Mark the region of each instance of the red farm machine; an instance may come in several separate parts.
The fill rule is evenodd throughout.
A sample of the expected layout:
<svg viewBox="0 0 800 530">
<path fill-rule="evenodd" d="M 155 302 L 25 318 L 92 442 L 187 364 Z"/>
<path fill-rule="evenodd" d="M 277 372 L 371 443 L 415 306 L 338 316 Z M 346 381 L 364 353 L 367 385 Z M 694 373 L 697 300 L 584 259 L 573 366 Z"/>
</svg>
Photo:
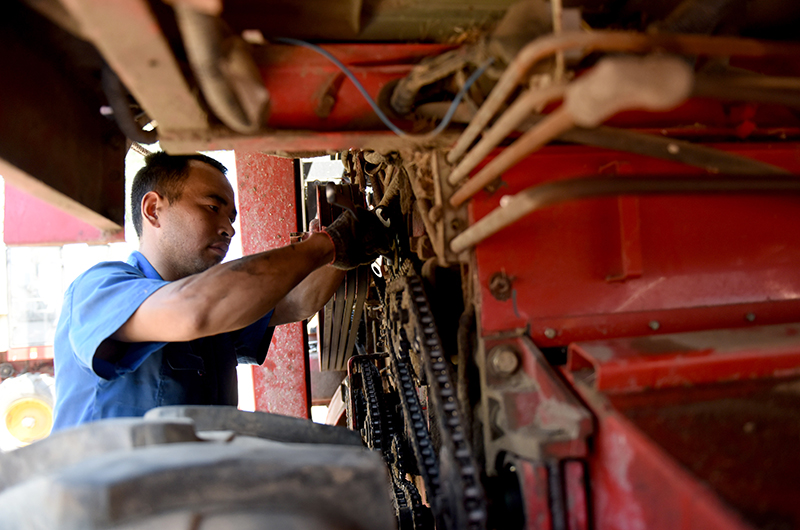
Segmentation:
<svg viewBox="0 0 800 530">
<path fill-rule="evenodd" d="M 257 409 L 285 416 L 190 407 L 153 411 L 148 418 L 97 422 L 4 455 L 0 499 L 4 515 L 28 528 L 338 528 L 591 530 L 690 529 L 787 529 L 800 527 L 800 114 L 800 5 L 790 0 L 640 0 L 420 1 L 360 0 L 24 0 L 3 3 L 0 20 L 0 172 L 9 181 L 107 232 L 121 229 L 124 209 L 123 160 L 128 147 L 156 142 L 169 153 L 234 149 L 245 254 L 283 245 L 313 216 L 327 223 L 343 208 L 378 207 L 395 235 L 393 250 L 370 266 L 352 272 L 318 318 L 320 373 L 309 373 L 306 329 L 298 324 L 277 329 L 266 364 L 254 370 Z M 299 159 L 324 154 L 343 160 L 345 176 L 335 184 L 307 183 Z M 329 403 L 328 421 L 349 430 L 302 422 L 311 404 Z"/>
</svg>

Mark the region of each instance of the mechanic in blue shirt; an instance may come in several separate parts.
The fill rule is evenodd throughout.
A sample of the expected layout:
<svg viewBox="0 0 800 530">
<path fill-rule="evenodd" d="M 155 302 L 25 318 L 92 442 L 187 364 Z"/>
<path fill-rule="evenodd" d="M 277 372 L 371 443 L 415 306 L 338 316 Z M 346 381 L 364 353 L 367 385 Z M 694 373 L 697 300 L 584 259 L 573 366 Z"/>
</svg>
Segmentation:
<svg viewBox="0 0 800 530">
<path fill-rule="evenodd" d="M 152 407 L 184 404 L 237 405 L 236 363 L 263 363 L 273 326 L 303 320 L 319 310 L 334 292 L 343 278 L 343 270 L 371 261 L 379 251 L 387 251 L 388 238 L 374 237 L 383 228 L 369 211 L 346 212 L 321 232 L 314 233 L 302 242 L 221 264 L 234 232 L 232 224 L 236 216 L 233 190 L 225 176 L 226 167 L 204 155 L 174 156 L 154 152 L 134 179 L 131 201 L 133 222 L 141 244 L 126 262 L 103 262 L 78 277 L 67 290 L 55 338 L 56 401 L 54 431 L 106 417 L 141 416 Z"/>
</svg>

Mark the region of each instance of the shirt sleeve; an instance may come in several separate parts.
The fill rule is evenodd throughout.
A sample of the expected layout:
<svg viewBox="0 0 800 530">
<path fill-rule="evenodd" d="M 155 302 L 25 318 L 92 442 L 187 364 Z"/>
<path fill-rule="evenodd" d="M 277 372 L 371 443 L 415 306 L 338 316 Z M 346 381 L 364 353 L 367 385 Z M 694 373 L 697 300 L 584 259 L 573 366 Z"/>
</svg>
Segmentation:
<svg viewBox="0 0 800 530">
<path fill-rule="evenodd" d="M 274 327 L 269 327 L 269 323 L 274 310 L 271 311 L 254 323 L 242 329 L 237 332 L 234 340 L 237 358 L 240 364 L 255 364 L 260 365 L 265 361 L 270 342 L 274 331 Z"/>
<path fill-rule="evenodd" d="M 121 262 L 107 262 L 94 267 L 79 277 L 72 285 L 71 310 L 71 320 L 69 328 L 69 341 L 80 362 L 104 379 L 112 379 L 136 369 L 151 353 L 164 346 L 162 342 L 127 343 L 108 340 L 131 316 L 148 297 L 169 282 L 163 280 L 146 278 L 138 269 Z M 119 361 L 112 363 L 98 358 L 96 354 L 100 348 L 114 350 Z"/>
</svg>

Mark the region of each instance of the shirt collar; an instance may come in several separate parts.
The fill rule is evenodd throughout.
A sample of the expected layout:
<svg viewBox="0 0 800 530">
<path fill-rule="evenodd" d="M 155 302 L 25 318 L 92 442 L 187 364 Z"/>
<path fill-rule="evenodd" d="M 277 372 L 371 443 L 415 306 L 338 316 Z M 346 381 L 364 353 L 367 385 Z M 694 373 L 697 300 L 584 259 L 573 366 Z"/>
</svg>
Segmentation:
<svg viewBox="0 0 800 530">
<path fill-rule="evenodd" d="M 164 280 L 155 269 L 145 257 L 145 256 L 138 251 L 133 251 L 127 260 L 128 264 L 137 268 L 144 274 L 146 278 L 151 279 Z"/>
</svg>

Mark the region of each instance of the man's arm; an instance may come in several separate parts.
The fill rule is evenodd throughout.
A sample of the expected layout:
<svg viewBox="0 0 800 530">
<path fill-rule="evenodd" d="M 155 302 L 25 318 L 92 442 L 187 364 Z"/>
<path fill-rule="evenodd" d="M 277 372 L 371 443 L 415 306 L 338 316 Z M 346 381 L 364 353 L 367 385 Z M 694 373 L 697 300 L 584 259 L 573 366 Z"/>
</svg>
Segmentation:
<svg viewBox="0 0 800 530">
<path fill-rule="evenodd" d="M 270 326 L 300 321 L 311 317 L 314 313 L 318 312 L 333 295 L 344 278 L 346 271 L 329 266 L 318 268 L 292 290 L 278 303 L 270 320 Z"/>
<path fill-rule="evenodd" d="M 272 309 L 310 274 L 331 262 L 334 256 L 334 248 L 328 235 L 315 233 L 305 241 L 281 248 L 249 256 L 213 267 L 206 271 L 165 285 L 144 301 L 126 323 L 112 335 L 113 339 L 128 342 L 173 342 L 186 341 L 242 328 L 256 321 Z"/>
</svg>

